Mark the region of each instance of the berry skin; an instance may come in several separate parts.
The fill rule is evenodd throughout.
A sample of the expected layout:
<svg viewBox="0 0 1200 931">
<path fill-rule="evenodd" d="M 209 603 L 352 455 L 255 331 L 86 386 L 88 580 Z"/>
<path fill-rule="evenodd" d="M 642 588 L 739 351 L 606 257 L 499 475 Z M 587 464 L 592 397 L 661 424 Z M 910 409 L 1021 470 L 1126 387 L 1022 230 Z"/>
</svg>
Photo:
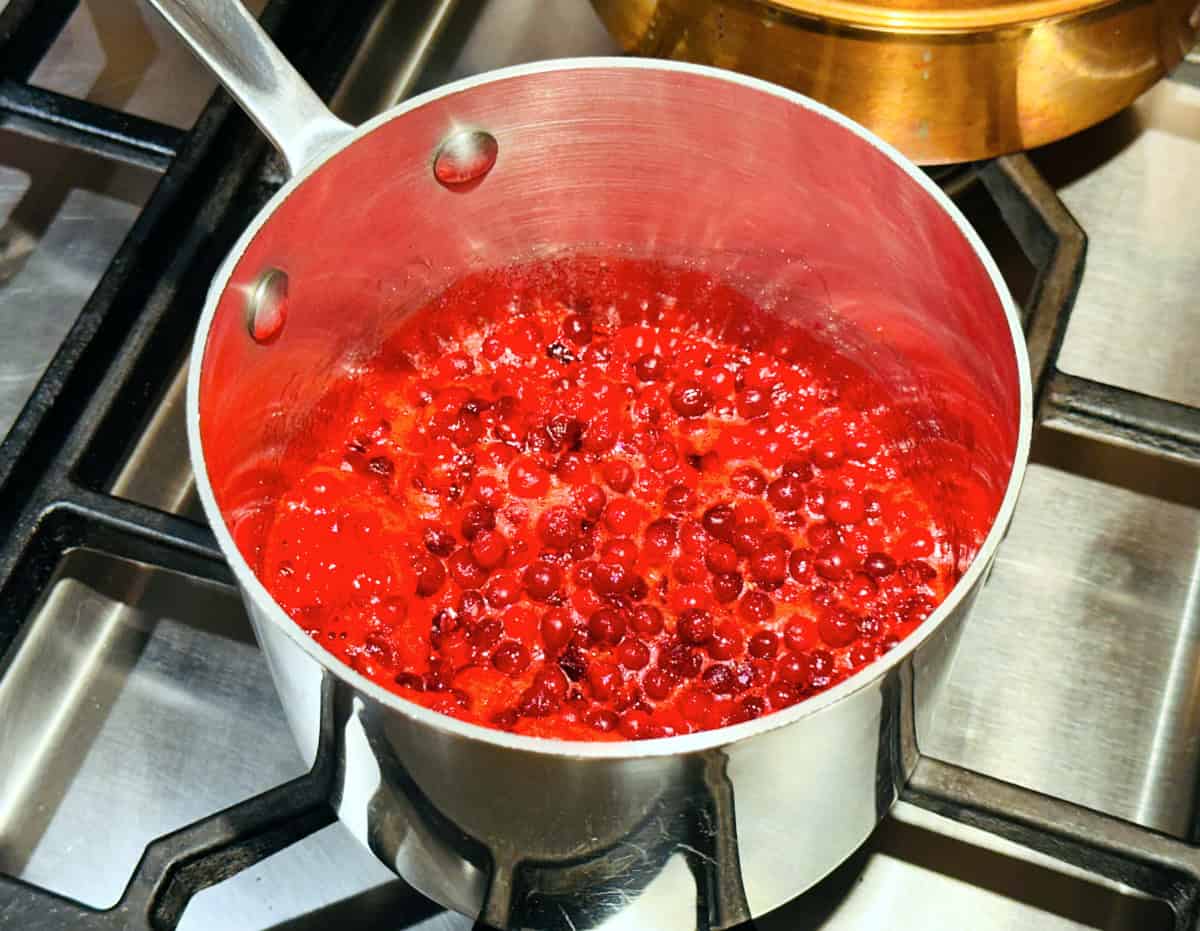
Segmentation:
<svg viewBox="0 0 1200 931">
<path fill-rule="evenodd" d="M 680 417 L 695 418 L 704 414 L 712 405 L 712 396 L 703 386 L 695 382 L 686 382 L 678 385 L 671 391 L 670 400 L 671 406 Z"/>
<path fill-rule="evenodd" d="M 708 612 L 698 609 L 691 609 L 679 617 L 677 624 L 677 630 L 680 640 L 687 644 L 699 645 L 704 643 L 713 636 L 714 629 L 712 619 Z"/>
<path fill-rule="evenodd" d="M 767 487 L 767 497 L 769 501 L 777 510 L 786 512 L 797 511 L 804 507 L 806 500 L 806 491 L 803 483 L 795 475 L 783 475 Z"/>
<path fill-rule="evenodd" d="M 769 630 L 761 630 L 752 636 L 749 642 L 748 649 L 751 656 L 761 659 L 773 658 L 777 654 L 779 640 L 778 635 Z"/>
</svg>

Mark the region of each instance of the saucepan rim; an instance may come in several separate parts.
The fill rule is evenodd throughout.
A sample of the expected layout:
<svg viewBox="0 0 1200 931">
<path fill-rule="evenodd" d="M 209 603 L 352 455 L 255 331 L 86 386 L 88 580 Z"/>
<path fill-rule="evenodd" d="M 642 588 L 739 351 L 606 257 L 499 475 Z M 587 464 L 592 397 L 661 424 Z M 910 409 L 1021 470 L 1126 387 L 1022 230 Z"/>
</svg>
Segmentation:
<svg viewBox="0 0 1200 931">
<path fill-rule="evenodd" d="M 425 727 L 470 741 L 550 757 L 612 761 L 695 753 L 732 745 L 809 718 L 863 690 L 904 662 L 936 631 L 980 581 L 1011 520 L 1027 464 L 1032 427 L 1032 391 L 1028 358 L 1018 311 L 997 266 L 973 228 L 950 199 L 928 176 L 893 147 L 839 112 L 794 91 L 748 76 L 707 66 L 661 60 L 609 57 L 557 59 L 503 68 L 449 83 L 410 99 L 368 121 L 298 172 L 269 200 L 241 236 L 211 284 L 190 357 L 186 403 L 188 441 L 198 494 L 205 515 L 244 595 L 313 660 L 365 696 Z M 236 264 L 254 238 L 289 196 L 324 164 L 378 128 L 439 99 L 502 80 L 556 72 L 610 69 L 683 73 L 734 84 L 785 100 L 844 127 L 890 160 L 947 213 L 986 270 L 1008 321 L 1020 395 L 1017 444 L 1006 490 L 992 526 L 971 566 L 936 610 L 895 648 L 832 688 L 788 708 L 743 723 L 687 735 L 633 741 L 591 742 L 529 737 L 466 722 L 410 702 L 376 684 L 321 647 L 289 617 L 261 583 L 233 541 L 211 488 L 200 433 L 199 410 L 200 374 L 214 317 Z"/>
</svg>

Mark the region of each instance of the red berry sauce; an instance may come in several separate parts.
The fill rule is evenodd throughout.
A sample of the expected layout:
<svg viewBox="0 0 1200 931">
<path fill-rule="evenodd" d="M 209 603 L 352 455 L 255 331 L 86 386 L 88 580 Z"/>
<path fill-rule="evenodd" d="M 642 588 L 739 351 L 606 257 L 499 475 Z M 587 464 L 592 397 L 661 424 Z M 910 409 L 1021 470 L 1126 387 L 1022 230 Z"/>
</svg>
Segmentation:
<svg viewBox="0 0 1200 931">
<path fill-rule="evenodd" d="M 734 288 L 702 274 L 636 261 L 573 258 L 472 275 L 406 318 L 375 358 L 336 386 L 317 459 L 293 457 L 284 468 L 295 479 L 277 502 L 259 554 L 262 579 L 279 603 L 320 644 L 384 687 L 446 715 L 523 734 L 576 740 L 616 740 L 670 736 L 734 724 L 790 706 L 837 683 L 895 646 L 934 610 L 975 554 L 996 503 L 983 492 L 955 503 L 953 524 L 941 502 L 952 484 L 918 464 L 909 423 L 870 374 L 805 329 L 783 326 Z"/>
</svg>

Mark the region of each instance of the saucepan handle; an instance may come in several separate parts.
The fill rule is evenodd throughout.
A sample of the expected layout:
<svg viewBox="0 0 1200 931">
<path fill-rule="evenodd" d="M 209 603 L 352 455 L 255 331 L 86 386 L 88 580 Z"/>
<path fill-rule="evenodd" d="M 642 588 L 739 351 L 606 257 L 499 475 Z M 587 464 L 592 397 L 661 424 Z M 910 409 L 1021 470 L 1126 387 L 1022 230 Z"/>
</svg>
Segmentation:
<svg viewBox="0 0 1200 931">
<path fill-rule="evenodd" d="M 338 142 L 353 133 L 353 128 L 333 115 L 281 53 L 239 0 L 149 0 L 175 31 L 214 74 L 271 141 L 284 158 L 292 175 Z"/>
</svg>

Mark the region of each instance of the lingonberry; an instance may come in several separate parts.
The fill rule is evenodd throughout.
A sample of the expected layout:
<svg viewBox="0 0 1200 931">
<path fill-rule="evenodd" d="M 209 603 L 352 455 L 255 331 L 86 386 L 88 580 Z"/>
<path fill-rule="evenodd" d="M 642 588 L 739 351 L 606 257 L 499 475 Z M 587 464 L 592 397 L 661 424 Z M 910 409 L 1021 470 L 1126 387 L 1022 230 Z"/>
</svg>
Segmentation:
<svg viewBox="0 0 1200 931">
<path fill-rule="evenodd" d="M 466 541 L 473 541 L 479 532 L 483 530 L 491 530 L 495 528 L 496 522 L 495 509 L 486 505 L 472 505 L 466 509 L 461 519 L 460 532 Z"/>
<path fill-rule="evenodd" d="M 644 675 L 642 679 L 642 686 L 647 696 L 657 701 L 667 700 L 678 685 L 680 680 L 674 674 L 662 668 L 650 668 Z"/>
<path fill-rule="evenodd" d="M 859 638 L 858 618 L 847 611 L 836 609 L 824 614 L 818 621 L 818 629 L 822 640 L 828 645 L 834 647 L 845 647 Z"/>
<path fill-rule="evenodd" d="M 846 585 L 846 595 L 857 603 L 867 602 L 877 594 L 878 587 L 870 575 L 863 573 L 855 573 Z"/>
<path fill-rule="evenodd" d="M 605 483 L 611 489 L 620 494 L 628 492 L 633 485 L 634 477 L 634 471 L 631 465 L 623 460 L 615 459 L 604 464 L 603 471 Z"/>
<path fill-rule="evenodd" d="M 885 578 L 895 572 L 897 567 L 894 559 L 885 553 L 879 552 L 871 552 L 863 559 L 863 570 L 873 578 L 878 579 Z"/>
<path fill-rule="evenodd" d="M 570 641 L 574 633 L 574 625 L 570 614 L 567 610 L 560 608 L 553 608 L 543 615 L 540 625 L 540 633 L 548 655 L 555 655 L 564 648 Z"/>
<path fill-rule="evenodd" d="M 581 521 L 566 506 L 555 506 L 544 511 L 538 519 L 537 528 L 539 537 L 544 545 L 557 549 L 568 549 L 582 534 Z"/>
<path fill-rule="evenodd" d="M 619 731 L 623 737 L 631 740 L 648 739 L 652 725 L 651 716 L 645 711 L 638 709 L 631 709 L 621 714 L 619 721 Z"/>
<path fill-rule="evenodd" d="M 702 686 L 713 694 L 724 695 L 731 694 L 735 689 L 733 672 L 730 666 L 718 663 L 712 665 L 705 669 L 701 677 Z"/>
<path fill-rule="evenodd" d="M 720 660 L 726 660 L 736 658 L 744 651 L 744 639 L 740 626 L 730 621 L 719 624 L 711 637 L 707 642 L 706 650 L 713 659 Z"/>
<path fill-rule="evenodd" d="M 742 598 L 739 605 L 739 612 L 748 622 L 760 624 L 775 616 L 775 605 L 771 598 L 763 592 L 755 590 L 747 593 Z"/>
<path fill-rule="evenodd" d="M 760 630 L 751 637 L 748 643 L 748 651 L 751 656 L 760 659 L 772 658 L 777 654 L 779 640 L 778 635 L 771 630 Z"/>
<path fill-rule="evenodd" d="M 437 593 L 445 582 L 447 572 L 442 562 L 429 554 L 419 554 L 413 559 L 416 576 L 416 593 L 422 597 L 429 597 Z"/>
<path fill-rule="evenodd" d="M 814 564 L 817 573 L 824 578 L 835 581 L 845 578 L 851 570 L 854 562 L 854 555 L 847 547 L 838 544 L 834 544 L 825 547 L 817 553 Z"/>
<path fill-rule="evenodd" d="M 744 581 L 741 574 L 735 572 L 731 573 L 719 573 L 714 575 L 711 583 L 714 599 L 721 604 L 728 604 L 736 600 L 742 592 L 744 585 Z"/>
<path fill-rule="evenodd" d="M 748 387 L 739 393 L 736 398 L 737 412 L 746 419 L 753 419 L 765 415 L 770 408 L 770 396 L 768 392 L 754 387 Z"/>
<path fill-rule="evenodd" d="M 833 685 L 895 646 L 937 608 L 989 526 L 985 491 L 971 451 L 942 457 L 915 446 L 883 385 L 833 353 L 815 330 L 770 317 L 743 294 L 696 271 L 651 267 L 623 259 L 559 261 L 471 278 L 385 333 L 378 363 L 361 365 L 311 421 L 314 444 L 299 444 L 310 459 L 284 454 L 296 478 L 254 541 L 273 592 L 307 631 L 359 672 L 431 709 L 518 733 L 605 740 L 665 737 L 752 720 Z M 945 509 L 956 505 L 955 560 L 951 561 Z M 949 500 L 957 487 L 974 497 Z"/>
<path fill-rule="evenodd" d="M 660 518 L 648 525 L 644 539 L 646 548 L 659 560 L 663 559 L 674 549 L 678 533 L 678 525 L 676 521 L 670 519 Z"/>
<path fill-rule="evenodd" d="M 712 396 L 699 382 L 684 382 L 675 386 L 670 395 L 670 403 L 675 412 L 682 417 L 693 418 L 703 415 L 712 405 Z"/>
<path fill-rule="evenodd" d="M 489 571 L 502 565 L 506 560 L 508 553 L 508 542 L 503 535 L 493 530 L 481 530 L 474 538 L 471 543 L 471 554 L 480 567 Z"/>
<path fill-rule="evenodd" d="M 796 511 L 804 507 L 806 500 L 806 494 L 803 482 L 797 477 L 793 475 L 784 475 L 767 486 L 767 498 L 774 507 L 782 511 Z"/>
<path fill-rule="evenodd" d="M 734 511 L 733 507 L 727 504 L 718 504 L 707 509 L 702 516 L 702 524 L 705 531 L 715 539 L 727 543 L 731 542 L 736 528 Z"/>
<path fill-rule="evenodd" d="M 631 613 L 630 626 L 640 635 L 644 637 L 655 637 L 663 630 L 663 616 L 661 611 L 656 607 L 648 605 L 641 605 L 634 608 Z"/>
<path fill-rule="evenodd" d="M 592 341 L 594 332 L 592 321 L 589 317 L 578 314 L 571 314 L 564 319 L 562 329 L 564 337 L 576 345 L 584 345 Z"/>
<path fill-rule="evenodd" d="M 677 632 L 679 637 L 684 644 L 701 645 L 712 637 L 714 630 L 712 618 L 708 612 L 701 609 L 691 609 L 682 613 L 677 621 Z"/>
<path fill-rule="evenodd" d="M 428 526 L 423 533 L 424 543 L 428 551 L 435 556 L 444 557 L 449 556 L 453 551 L 456 545 L 455 538 L 449 530 L 442 526 Z"/>
<path fill-rule="evenodd" d="M 626 628 L 626 619 L 623 613 L 618 610 L 610 608 L 601 608 L 592 614 L 588 621 L 588 633 L 590 642 L 595 645 L 610 646 L 616 645 L 624 635 Z"/>
<path fill-rule="evenodd" d="M 759 585 L 772 588 L 779 586 L 784 582 L 788 574 L 788 567 L 789 553 L 781 546 L 760 545 L 751 553 L 749 561 L 749 575 Z"/>
<path fill-rule="evenodd" d="M 862 520 L 865 516 L 863 496 L 856 491 L 846 490 L 833 493 L 827 496 L 824 503 L 824 515 L 832 522 L 839 524 L 854 524 Z"/>
<path fill-rule="evenodd" d="M 646 644 L 640 640 L 632 639 L 625 639 L 616 650 L 617 661 L 622 667 L 632 670 L 639 670 L 647 666 L 650 660 L 650 651 Z"/>
<path fill-rule="evenodd" d="M 542 559 L 529 564 L 524 571 L 523 580 L 526 592 L 536 601 L 545 601 L 558 590 L 563 580 L 562 570 L 556 565 L 546 560 Z"/>
<path fill-rule="evenodd" d="M 499 671 L 510 676 L 516 675 L 525 670 L 530 662 L 530 656 L 528 651 L 520 642 L 509 640 L 499 644 L 492 653 L 491 661 L 493 666 Z"/>
<path fill-rule="evenodd" d="M 645 354 L 637 359 L 633 366 L 637 377 L 644 382 L 654 382 L 662 380 L 666 376 L 667 366 L 662 357 L 656 354 Z"/>
<path fill-rule="evenodd" d="M 808 688 L 812 684 L 813 672 L 813 664 L 811 658 L 808 654 L 787 652 L 777 662 L 776 669 L 780 680 L 788 685 L 801 690 Z"/>
<path fill-rule="evenodd" d="M 767 488 L 767 480 L 761 471 L 752 467 L 743 467 L 736 470 L 730 478 L 730 483 L 734 489 L 746 495 L 755 496 L 761 495 Z"/>
</svg>

